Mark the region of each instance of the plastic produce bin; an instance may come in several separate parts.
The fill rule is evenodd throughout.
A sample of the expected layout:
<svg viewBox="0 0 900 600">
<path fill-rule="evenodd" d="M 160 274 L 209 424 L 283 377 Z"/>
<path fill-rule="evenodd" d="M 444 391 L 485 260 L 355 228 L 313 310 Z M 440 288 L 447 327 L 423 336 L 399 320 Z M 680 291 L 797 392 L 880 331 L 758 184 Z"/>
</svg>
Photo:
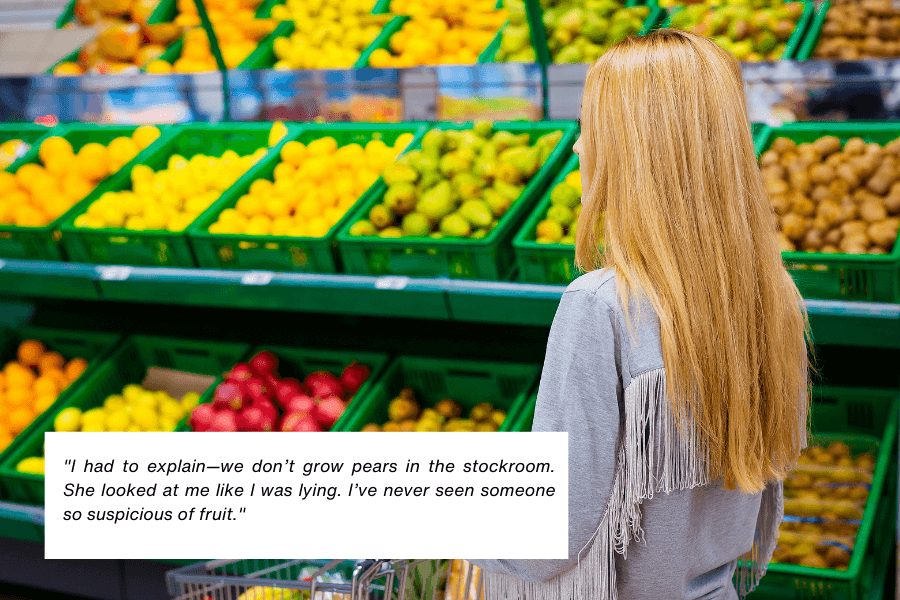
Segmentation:
<svg viewBox="0 0 900 600">
<path fill-rule="evenodd" d="M 164 230 L 136 231 L 123 228 L 92 229 L 75 227 L 74 222 L 103 192 L 131 190 L 131 164 L 117 174 L 105 189 L 94 192 L 79 206 L 79 210 L 68 213 L 61 227 L 66 248 L 72 261 L 101 264 L 118 264 L 147 266 L 194 267 L 195 263 L 185 230 L 176 233 Z M 165 168 L 170 157 L 178 153 L 188 159 L 197 154 L 220 156 L 227 150 L 232 150 L 243 156 L 268 146 L 268 138 L 271 127 L 270 123 L 244 123 L 210 124 L 197 123 L 179 127 L 174 135 L 139 162 L 157 171 Z M 255 179 L 266 157 L 246 172 L 234 185 L 246 184 Z M 217 200 L 197 218 L 202 219 L 216 208 Z M 277 153 L 286 140 L 282 139 L 270 152 Z"/>
<path fill-rule="evenodd" d="M 810 20 L 810 24 L 798 51 L 794 58 L 796 60 L 810 60 L 813 56 L 815 49 L 818 44 L 831 2 L 825 1 L 819 5 L 814 15 Z"/>
<path fill-rule="evenodd" d="M 388 364 L 389 355 L 380 353 L 324 350 L 269 346 L 255 348 L 250 355 L 266 350 L 275 353 L 279 360 L 279 374 L 283 377 L 292 377 L 302 382 L 305 376 L 315 371 L 325 370 L 339 377 L 342 370 L 354 360 L 370 368 L 370 375 L 357 392 L 349 405 L 352 406 L 366 396 Z M 210 389 L 201 396 L 200 404 L 212 403 L 215 387 L 224 381 L 224 377 L 220 377 Z M 349 407 L 333 427 L 332 431 L 341 431 L 340 427 L 347 419 L 350 412 Z M 191 431 L 187 415 L 175 431 Z"/>
<path fill-rule="evenodd" d="M 541 135 L 562 130 L 563 136 L 546 162 L 526 186 L 520 196 L 501 219 L 495 229 L 482 239 L 460 238 L 446 238 L 439 239 L 406 237 L 398 238 L 382 238 L 375 236 L 351 236 L 348 231 L 357 218 L 346 224 L 339 232 L 337 237 L 345 271 L 352 274 L 379 275 L 440 276 L 465 279 L 502 280 L 508 276 L 514 265 L 511 241 L 517 229 L 543 191 L 562 160 L 567 156 L 575 137 L 576 124 L 568 121 L 546 121 L 542 122 L 510 122 L 493 124 L 495 131 L 508 131 L 514 134 L 529 133 L 533 144 Z M 381 181 L 361 205 L 358 215 L 367 214 L 371 208 L 382 201 L 387 188 Z M 469 129 L 473 124 L 438 123 L 436 129 Z M 419 148 L 420 142 L 412 147 Z"/>
<path fill-rule="evenodd" d="M 5 330 L 0 345 L 0 363 L 5 364 L 16 359 L 16 354 L 19 344 L 25 339 L 35 339 L 44 343 L 48 350 L 59 352 L 67 361 L 77 357 L 83 358 L 88 361 L 88 369 L 65 390 L 59 393 L 56 401 L 42 415 L 37 415 L 33 421 L 4 451 L 0 452 L 0 465 L 34 434 L 42 429 L 49 415 L 54 414 L 58 408 L 70 400 L 109 354 L 122 338 L 117 334 L 37 327 L 24 327 L 16 330 Z M 19 488 L 19 479 L 0 476 L 0 487 L 6 497 L 20 501 L 28 496 Z"/>
<path fill-rule="evenodd" d="M 20 227 L 9 225 L 0 225 L 0 257 L 37 260 L 64 260 L 62 224 L 72 215 L 82 212 L 90 202 L 91 197 L 106 190 L 116 175 L 113 174 L 100 182 L 93 192 L 77 203 L 72 208 L 57 219 L 43 227 Z M 56 127 L 46 133 L 50 136 L 61 136 L 68 140 L 76 153 L 87 143 L 95 142 L 106 145 L 117 137 L 131 135 L 137 126 L 112 126 L 88 124 L 72 124 Z M 161 136 L 150 146 L 141 152 L 121 170 L 125 170 L 147 158 L 172 132 L 168 126 L 160 126 Z M 29 163 L 39 163 L 38 145 L 33 145 L 30 151 L 7 170 L 14 173 L 23 165 Z"/>
<path fill-rule="evenodd" d="M 807 0 L 802 0 L 805 6 L 804 10 L 795 27 L 793 32 L 786 42 L 785 49 L 780 60 L 787 60 L 798 59 L 797 55 L 800 51 L 806 32 L 813 18 L 815 10 L 815 4 Z M 669 12 L 668 16 L 659 27 L 662 28 L 668 28 L 672 17 L 685 8 L 681 7 L 675 7 Z"/>
<path fill-rule="evenodd" d="M 876 597 L 883 586 L 883 579 L 878 576 L 879 570 L 884 567 L 894 549 L 894 535 L 884 535 L 895 526 L 897 515 L 897 391 L 836 389 L 820 389 L 816 395 L 846 407 L 854 405 L 867 406 L 881 416 L 865 434 L 853 434 L 847 432 L 866 429 L 838 417 L 838 412 L 819 409 L 829 405 L 814 404 L 813 415 L 814 437 L 812 441 L 832 442 L 840 439 L 846 442 L 854 453 L 868 450 L 877 452 L 873 480 L 847 570 L 821 569 L 782 563 L 771 563 L 758 588 L 749 598 L 795 599 L 824 598 L 831 600 L 859 600 Z M 847 411 L 844 417 L 849 417 L 854 413 Z"/>
<path fill-rule="evenodd" d="M 788 252 L 781 253 L 786 266 L 804 297 L 809 298 L 856 301 L 897 302 L 900 298 L 900 244 L 895 243 L 891 252 L 883 255 L 834 253 Z M 859 136 L 867 142 L 886 143 L 900 137 L 900 125 L 891 122 L 871 123 L 833 123 L 812 122 L 787 124 L 766 130 L 761 146 L 763 151 L 767 150 L 777 137 L 787 137 L 798 143 L 811 142 L 821 137 L 833 135 L 841 139 L 842 144 L 852 137 Z"/>
<path fill-rule="evenodd" d="M 188 235 L 200 267 L 219 269 L 256 269 L 280 271 L 303 271 L 325 273 L 337 272 L 336 234 L 343 226 L 355 218 L 360 200 L 337 222 L 325 236 L 319 238 L 307 237 L 212 234 L 207 231 L 224 209 L 233 208 L 241 197 L 248 192 L 252 181 L 246 178 L 227 191 L 215 205 L 215 211 L 206 213 L 189 228 Z M 380 139 L 391 146 L 402 133 L 415 134 L 414 143 L 425 133 L 426 127 L 409 123 L 397 124 L 333 123 L 335 124 L 306 126 L 291 139 L 305 143 L 327 136 L 334 137 L 341 147 L 355 142 L 364 145 L 374 139 Z M 254 179 L 272 180 L 275 167 L 282 162 L 278 154 L 272 153 L 261 165 Z M 365 199 L 382 184 L 380 178 L 360 198 Z"/>
<path fill-rule="evenodd" d="M 417 400 L 422 408 L 431 407 L 444 398 L 451 398 L 463 407 L 463 419 L 477 403 L 489 402 L 497 409 L 507 411 L 507 416 L 499 431 L 516 431 L 517 418 L 538 380 L 540 373 L 540 365 L 457 360 L 448 359 L 402 356 L 396 358 L 366 395 L 358 397 L 351 404 L 340 431 L 360 431 L 366 424 L 373 423 L 381 425 L 388 421 L 388 405 L 405 386 L 413 388 Z"/>
<path fill-rule="evenodd" d="M 42 455 L 45 431 L 52 431 L 54 418 L 65 408 L 74 407 L 84 410 L 101 406 L 108 396 L 119 393 L 126 384 L 142 382 L 148 368 L 154 366 L 183 371 L 196 374 L 216 376 L 227 370 L 247 353 L 249 345 L 240 343 L 199 341 L 151 336 L 131 336 L 117 350 L 90 373 L 75 392 L 46 412 L 42 421 L 17 448 L 10 452 L 0 464 L 0 476 L 10 490 L 10 499 L 27 504 L 44 504 L 44 476 L 20 473 L 15 470 L 17 463 L 25 458 Z"/>
</svg>

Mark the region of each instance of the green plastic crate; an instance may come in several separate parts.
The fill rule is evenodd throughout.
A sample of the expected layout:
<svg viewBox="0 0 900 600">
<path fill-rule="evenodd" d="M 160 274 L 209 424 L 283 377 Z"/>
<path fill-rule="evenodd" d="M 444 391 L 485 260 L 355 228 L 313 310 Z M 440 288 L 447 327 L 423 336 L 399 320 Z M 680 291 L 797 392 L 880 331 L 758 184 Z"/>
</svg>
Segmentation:
<svg viewBox="0 0 900 600">
<path fill-rule="evenodd" d="M 645 21 L 642 28 L 637 35 L 645 35 L 649 33 L 665 19 L 666 11 L 660 8 L 655 0 L 652 0 L 649 4 L 651 11 Z M 496 54 L 500 47 L 502 35 L 508 24 L 504 24 L 492 41 L 479 57 L 479 63 L 495 63 Z M 642 0 L 627 0 L 624 4 L 625 7 L 632 7 L 646 5 Z M 546 55 L 550 56 L 550 52 L 548 47 Z"/>
<path fill-rule="evenodd" d="M 795 59 L 797 54 L 800 50 L 804 37 L 815 12 L 815 4 L 808 0 L 792 0 L 795 1 L 803 1 L 805 7 L 803 12 L 797 23 L 793 32 L 786 42 L 785 49 L 780 60 L 790 60 Z M 685 8 L 683 7 L 676 7 L 669 12 L 668 16 L 660 26 L 661 29 L 668 28 L 672 17 Z"/>
<path fill-rule="evenodd" d="M 350 236 L 349 230 L 356 218 L 339 231 L 337 239 L 346 272 L 353 274 L 380 275 L 442 276 L 456 278 L 491 280 L 501 280 L 507 277 L 514 265 L 511 241 L 517 229 L 574 143 L 576 123 L 563 121 L 495 123 L 495 131 L 509 131 L 515 134 L 530 133 L 532 144 L 539 136 L 555 131 L 563 131 L 563 136 L 546 162 L 527 185 L 520 196 L 501 219 L 495 229 L 482 239 L 456 238 L 443 238 L 439 240 L 428 238 L 390 238 Z M 362 205 L 358 214 L 367 214 L 372 207 L 382 201 L 387 186 L 380 182 Z M 465 124 L 440 123 L 435 126 L 442 130 L 471 128 L 471 123 Z"/>
<path fill-rule="evenodd" d="M 877 420 L 865 434 L 846 434 L 847 430 L 862 429 L 840 421 L 827 411 L 819 415 L 821 404 L 814 404 L 812 419 L 817 430 L 830 432 L 816 435 L 820 441 L 846 440 L 854 452 L 877 448 L 877 456 L 873 480 L 848 570 L 820 569 L 780 563 L 771 563 L 757 590 L 748 597 L 753 598 L 804 600 L 808 598 L 819 598 L 831 600 L 862 600 L 871 597 L 883 583 L 876 575 L 894 550 L 897 509 L 897 392 L 893 390 L 859 390 L 859 397 L 852 388 L 839 389 L 819 389 L 817 393 L 839 399 L 842 404 L 871 404 L 873 409 L 887 417 Z"/>
<path fill-rule="evenodd" d="M 44 539 L 43 532 L 43 513 L 41 509 L 9 503 L 0 502 L 0 537 L 35 543 L 43 543 Z"/>
<path fill-rule="evenodd" d="M 825 1 L 819 5 L 811 21 L 808 29 L 800 47 L 794 59 L 802 61 L 811 59 L 820 38 L 822 29 L 827 17 L 827 13 L 831 5 L 830 1 Z"/>
<path fill-rule="evenodd" d="M 517 431 L 513 427 L 517 422 L 517 417 L 537 382 L 540 374 L 540 365 L 534 365 L 402 356 L 395 359 L 367 394 L 356 399 L 351 405 L 339 431 L 360 431 L 366 424 L 375 423 L 380 425 L 388 421 L 388 405 L 404 387 L 412 387 L 422 408 L 433 407 L 440 399 L 451 398 L 462 406 L 464 415 L 479 402 L 490 402 L 495 408 L 507 411 L 507 417 L 499 431 Z"/>
<path fill-rule="evenodd" d="M 292 377 L 300 381 L 309 373 L 319 370 L 325 370 L 339 377 L 343 368 L 355 360 L 369 367 L 371 371 L 369 377 L 355 394 L 351 406 L 367 396 L 388 363 L 388 355 L 379 353 L 305 349 L 285 347 L 264 346 L 255 349 L 247 356 L 266 350 L 275 353 L 279 360 L 279 374 L 283 377 Z M 200 404 L 212 403 L 215 387 L 225 380 L 221 376 L 215 383 L 201 398 Z M 348 408 L 332 429 L 336 431 L 342 431 L 341 426 L 348 418 L 350 411 Z M 191 432 L 187 415 L 179 424 L 176 431 Z"/>
<path fill-rule="evenodd" d="M 574 262 L 574 245 L 561 243 L 547 244 L 535 242 L 535 230 L 539 222 L 543 220 L 550 206 L 550 191 L 570 173 L 578 169 L 579 165 L 578 156 L 573 154 L 565 164 L 548 188 L 547 192 L 521 228 L 512 242 L 519 273 L 519 279 L 524 282 L 551 284 L 568 284 L 581 274 Z"/>
<path fill-rule="evenodd" d="M 26 327 L 16 330 L 5 331 L 5 338 L 0 345 L 0 361 L 3 365 L 15 359 L 18 346 L 24 339 L 35 339 L 44 343 L 48 350 L 59 352 L 67 361 L 77 357 L 88 360 L 88 369 L 71 385 L 59 394 L 56 401 L 42 415 L 37 415 L 33 422 L 4 450 L 0 454 L 0 465 L 36 432 L 41 430 L 49 415 L 54 413 L 56 409 L 64 404 L 75 394 L 118 343 L 122 337 L 116 334 L 35 327 Z M 20 500 L 24 497 L 16 488 L 16 484 L 4 477 L 0 477 L 0 491 L 4 491 L 4 496 L 16 500 Z"/>
<path fill-rule="evenodd" d="M 176 13 L 176 0 L 161 0 L 148 19 L 148 24 L 156 24 L 171 20 Z M 74 11 L 76 0 L 71 0 L 56 22 L 56 28 L 61 29 L 66 25 L 75 21 L 75 16 Z M 78 55 L 81 49 L 79 48 L 64 57 L 55 63 L 46 73 L 51 73 L 59 65 L 64 62 L 77 62 Z"/>
<path fill-rule="evenodd" d="M 17 139 L 21 140 L 30 146 L 29 150 L 38 147 L 44 139 L 53 135 L 57 135 L 64 131 L 65 126 L 60 126 L 53 128 L 32 123 L 26 123 L 4 123 L 0 124 L 0 144 Z M 21 162 L 23 165 L 27 152 L 12 163 L 6 170 L 16 170 Z"/>
<path fill-rule="evenodd" d="M 0 225 L 0 257 L 39 260 L 61 260 L 65 259 L 61 242 L 62 234 L 60 226 L 68 216 L 80 211 L 86 200 L 81 200 L 63 215 L 46 226 L 28 228 L 9 225 Z M 124 135 L 130 135 L 138 126 L 109 126 L 86 124 L 71 124 L 57 127 L 49 131 L 49 136 L 62 136 L 70 142 L 76 152 L 88 142 L 97 142 L 106 145 L 114 138 Z M 39 147 L 35 144 L 28 153 L 6 170 L 14 173 L 23 165 L 29 163 L 39 163 Z M 162 135 L 156 142 L 140 153 L 122 169 L 127 168 L 144 160 L 167 135 L 169 128 L 165 126 L 160 126 Z M 104 191 L 115 174 L 98 183 L 96 191 Z"/>
<path fill-rule="evenodd" d="M 216 221 L 223 210 L 234 207 L 239 199 L 248 192 L 252 181 L 246 180 L 227 191 L 215 206 L 215 210 L 198 219 L 188 230 L 188 235 L 200 268 L 255 269 L 282 271 L 303 271 L 325 273 L 337 272 L 336 236 L 339 229 L 356 216 L 360 200 L 321 238 L 306 237 L 211 234 L 206 230 Z M 402 133 L 414 134 L 413 144 L 425 133 L 426 127 L 410 123 L 393 124 L 335 123 L 327 125 L 313 125 L 305 127 L 291 139 L 305 144 L 325 136 L 333 136 L 341 147 L 355 142 L 363 145 L 374 139 L 380 139 L 391 146 Z M 273 153 L 262 164 L 255 179 L 273 180 L 274 168 L 281 163 L 280 156 Z M 379 182 L 375 182 L 361 197 L 366 199 Z"/>
<path fill-rule="evenodd" d="M 895 243 L 891 253 L 883 255 L 859 255 L 836 253 L 782 252 L 786 266 L 804 297 L 808 298 L 882 302 L 897 302 L 900 298 L 900 244 Z M 884 144 L 900 136 L 900 124 L 892 122 L 810 122 L 788 124 L 766 130 L 761 147 L 765 152 L 777 137 L 787 137 L 798 143 L 811 142 L 821 137 L 832 135 L 840 138 L 843 144 L 850 138 L 858 136 L 869 142 Z"/>
<path fill-rule="evenodd" d="M 134 163 L 119 172 L 105 189 L 94 192 L 65 218 L 61 227 L 65 246 L 71 259 L 76 262 L 152 266 L 193 267 L 195 262 L 185 230 L 180 232 L 160 231 L 134 231 L 122 228 L 91 229 L 75 227 L 74 220 L 105 192 L 131 189 L 131 168 Z M 258 149 L 267 147 L 271 123 L 246 123 L 208 124 L 196 123 L 177 128 L 175 134 L 139 162 L 156 170 L 164 169 L 171 155 L 179 154 L 187 158 L 200 154 L 219 156 L 229 149 L 245 156 Z M 234 185 L 239 186 L 255 179 L 266 157 L 249 169 Z M 201 219 L 214 210 L 215 202 L 197 218 Z M 282 140 L 268 152 L 277 153 L 286 139 Z M 289 125 L 289 135 L 297 126 Z"/>
<path fill-rule="evenodd" d="M 178 370 L 201 375 L 219 376 L 246 355 L 250 345 L 241 343 L 210 342 L 150 336 L 131 336 L 116 351 L 98 366 L 92 369 L 90 374 L 73 393 L 46 412 L 39 426 L 19 445 L 0 462 L 0 476 L 9 490 L 11 500 L 25 504 L 40 505 L 44 504 L 44 476 L 20 473 L 15 470 L 16 464 L 24 458 L 43 455 L 44 433 L 52 430 L 55 417 L 65 408 L 74 407 L 85 410 L 101 406 L 109 395 L 120 393 L 125 385 L 142 381 L 149 367 L 154 366 Z"/>
</svg>

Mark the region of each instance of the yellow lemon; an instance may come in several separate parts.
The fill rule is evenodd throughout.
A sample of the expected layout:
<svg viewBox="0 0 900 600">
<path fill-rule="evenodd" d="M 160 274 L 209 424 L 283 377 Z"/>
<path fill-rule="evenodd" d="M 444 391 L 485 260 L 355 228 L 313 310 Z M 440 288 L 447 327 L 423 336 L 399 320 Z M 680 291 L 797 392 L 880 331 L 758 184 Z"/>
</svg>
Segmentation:
<svg viewBox="0 0 900 600">
<path fill-rule="evenodd" d="M 58 432 L 70 432 L 77 431 L 80 429 L 82 417 L 82 411 L 75 407 L 69 407 L 62 410 L 54 419 L 54 430 Z"/>
<path fill-rule="evenodd" d="M 16 465 L 16 470 L 20 472 L 38 475 L 45 475 L 45 459 L 41 457 L 31 457 L 22 460 Z"/>
<path fill-rule="evenodd" d="M 122 393 L 122 397 L 130 404 L 134 404 L 139 398 L 143 397 L 144 391 L 140 385 L 136 384 L 128 384 L 123 388 Z"/>
<path fill-rule="evenodd" d="M 75 154 L 71 144 L 64 137 L 58 136 L 53 136 L 46 139 L 39 148 L 38 154 L 41 162 L 46 165 L 49 160 L 54 157 L 66 157 L 70 158 Z"/>
<path fill-rule="evenodd" d="M 284 216 L 279 216 L 273 220 L 271 231 L 272 235 L 279 236 L 284 236 L 289 235 L 289 231 L 294 227 L 294 222 L 292 218 L 286 215 Z"/>
<path fill-rule="evenodd" d="M 109 396 L 104 402 L 104 408 L 109 411 L 116 411 L 124 409 L 127 405 L 125 399 L 120 395 L 113 394 Z"/>
<path fill-rule="evenodd" d="M 159 408 L 159 412 L 162 417 L 167 417 L 176 421 L 177 422 L 184 416 L 185 412 L 183 406 L 177 401 L 171 398 L 169 398 L 164 401 L 160 402 Z"/>
<path fill-rule="evenodd" d="M 295 141 L 289 141 L 281 148 L 280 156 L 283 162 L 296 167 L 299 167 L 302 163 L 307 153 L 307 149 L 301 142 Z"/>
<path fill-rule="evenodd" d="M 268 146 L 272 147 L 278 144 L 287 134 L 288 130 L 285 124 L 280 121 L 276 121 L 270 130 L 268 142 Z M 283 9 L 285 6 L 280 6 L 275 8 Z M 284 38 L 277 38 L 276 42 L 282 39 Z M 283 20 L 289 20 L 288 18 Z"/>
<path fill-rule="evenodd" d="M 79 151 L 76 157 L 78 169 L 87 179 L 94 181 L 98 181 L 104 178 L 110 174 L 109 163 L 109 152 L 106 146 L 95 142 L 91 142 L 84 145 Z"/>
<path fill-rule="evenodd" d="M 146 148 L 160 137 L 161 133 L 160 129 L 157 127 L 149 125 L 138 126 L 132 134 L 132 138 L 140 149 L 144 149 Z"/>
<path fill-rule="evenodd" d="M 105 429 L 109 431 L 125 431 L 131 423 L 131 419 L 128 412 L 124 410 L 118 410 L 108 414 L 104 423 Z"/>
<path fill-rule="evenodd" d="M 308 153 L 312 156 L 322 156 L 334 153 L 337 149 L 338 145 L 336 140 L 332 137 L 326 136 L 310 142 L 307 146 Z"/>
<path fill-rule="evenodd" d="M 200 394 L 193 392 L 187 392 L 182 398 L 180 402 L 185 413 L 190 411 L 197 406 L 200 402 Z"/>
<path fill-rule="evenodd" d="M 127 432 L 141 432 L 143 431 L 140 426 L 139 426 L 135 424 L 131 424 L 124 430 Z"/>
<path fill-rule="evenodd" d="M 287 217 L 290 213 L 290 208 L 287 202 L 284 199 L 274 196 L 266 200 L 264 204 L 265 213 L 274 220 L 280 217 Z"/>
<path fill-rule="evenodd" d="M 264 203 L 262 199 L 256 196 L 245 195 L 240 198 L 235 206 L 236 210 L 243 214 L 245 217 L 251 218 L 261 213 L 264 207 Z"/>
<path fill-rule="evenodd" d="M 255 196 L 264 197 L 273 191 L 274 183 L 266 179 L 257 179 L 249 186 L 249 194 Z"/>
<path fill-rule="evenodd" d="M 565 182 L 577 188 L 580 194 L 582 192 L 582 184 L 580 172 L 579 170 L 575 170 L 568 174 L 565 178 Z"/>
<path fill-rule="evenodd" d="M 6 171 L 0 171 L 0 194 L 4 194 L 13 190 L 17 188 L 18 186 L 15 175 Z"/>
<path fill-rule="evenodd" d="M 160 418 L 159 423 L 158 429 L 162 432 L 170 432 L 174 431 L 177 427 L 178 423 L 181 419 L 173 419 L 165 416 Z"/>
<path fill-rule="evenodd" d="M 82 432 L 102 432 L 106 431 L 105 424 L 103 421 L 97 421 L 84 424 L 81 429 Z"/>
<path fill-rule="evenodd" d="M 141 149 L 133 138 L 123 136 L 113 139 L 109 144 L 107 148 L 111 157 L 114 157 L 117 162 L 122 165 L 126 164 L 136 157 Z"/>
<path fill-rule="evenodd" d="M 133 408 L 132 413 L 132 421 L 144 431 L 151 431 L 156 429 L 159 424 L 159 419 L 157 413 L 151 408 L 143 406 Z"/>
<path fill-rule="evenodd" d="M 249 221 L 245 229 L 245 233 L 249 235 L 269 235 L 271 232 L 272 221 L 267 215 L 254 215 Z"/>
</svg>

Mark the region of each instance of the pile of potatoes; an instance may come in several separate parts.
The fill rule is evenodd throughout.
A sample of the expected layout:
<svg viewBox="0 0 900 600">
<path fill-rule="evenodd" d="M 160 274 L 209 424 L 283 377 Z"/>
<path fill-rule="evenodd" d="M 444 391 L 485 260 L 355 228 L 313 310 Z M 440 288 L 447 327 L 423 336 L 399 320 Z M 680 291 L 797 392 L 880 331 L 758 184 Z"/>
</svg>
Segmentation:
<svg viewBox="0 0 900 600">
<path fill-rule="evenodd" d="M 827 136 L 810 143 L 797 144 L 791 139 L 780 137 L 774 140 L 769 150 L 761 155 L 761 169 L 776 217 L 782 251 L 795 251 L 856 254 L 885 254 L 892 251 L 900 226 L 900 138 L 881 146 L 858 137 L 849 139 L 842 147 L 839 137 Z"/>
<path fill-rule="evenodd" d="M 900 56 L 900 8 L 893 6 L 892 0 L 843 0 L 837 2 L 833 1 L 827 13 L 818 44 L 814 51 L 813 58 L 852 60 L 871 58 L 884 58 Z"/>
</svg>

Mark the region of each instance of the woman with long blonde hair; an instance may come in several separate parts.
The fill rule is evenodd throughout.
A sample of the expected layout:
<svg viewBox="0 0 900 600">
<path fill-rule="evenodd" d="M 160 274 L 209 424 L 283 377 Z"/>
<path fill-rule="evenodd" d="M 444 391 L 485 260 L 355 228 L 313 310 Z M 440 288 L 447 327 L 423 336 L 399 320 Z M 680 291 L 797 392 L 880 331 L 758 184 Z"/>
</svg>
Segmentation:
<svg viewBox="0 0 900 600">
<path fill-rule="evenodd" d="M 802 299 L 782 263 L 771 210 L 754 151 L 740 68 L 732 56 L 704 37 L 680 31 L 664 30 L 613 45 L 588 71 L 582 105 L 582 134 L 575 146 L 583 179 L 582 208 L 576 238 L 576 262 L 585 273 L 566 289 L 551 327 L 532 430 L 569 432 L 569 559 L 554 561 L 473 560 L 485 571 L 487 600 L 728 599 L 746 596 L 767 569 L 783 514 L 782 482 L 806 444 L 809 377 L 807 321 Z"/>
</svg>

